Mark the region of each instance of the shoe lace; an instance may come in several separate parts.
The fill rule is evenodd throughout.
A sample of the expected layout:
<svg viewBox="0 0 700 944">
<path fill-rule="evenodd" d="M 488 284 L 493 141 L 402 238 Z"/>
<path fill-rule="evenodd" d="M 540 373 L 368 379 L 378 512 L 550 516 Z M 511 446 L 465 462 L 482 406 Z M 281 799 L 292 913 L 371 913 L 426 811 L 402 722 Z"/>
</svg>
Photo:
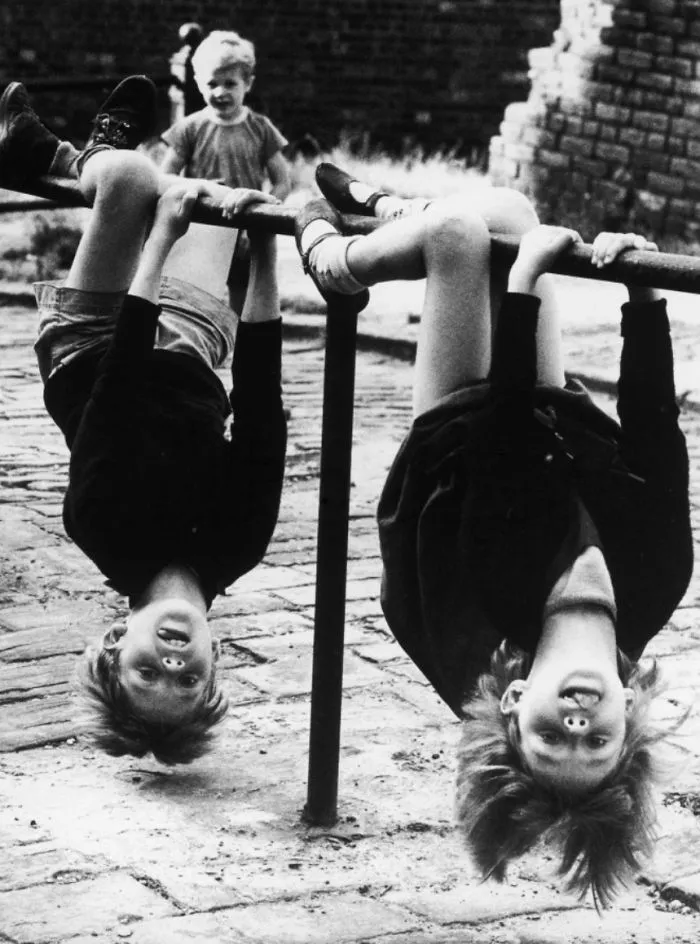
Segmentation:
<svg viewBox="0 0 700 944">
<path fill-rule="evenodd" d="M 93 138 L 97 140 L 110 138 L 108 139 L 114 143 L 127 144 L 127 134 L 132 130 L 132 125 L 127 121 L 109 113 L 105 113 L 97 116 L 93 122 Z"/>
</svg>

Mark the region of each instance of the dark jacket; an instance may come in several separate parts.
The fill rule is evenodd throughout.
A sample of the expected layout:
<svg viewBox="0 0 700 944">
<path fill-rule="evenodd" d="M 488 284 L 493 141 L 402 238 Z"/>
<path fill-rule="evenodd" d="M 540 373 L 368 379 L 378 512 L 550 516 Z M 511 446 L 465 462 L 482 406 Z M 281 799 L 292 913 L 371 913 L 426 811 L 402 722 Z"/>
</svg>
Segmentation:
<svg viewBox="0 0 700 944">
<path fill-rule="evenodd" d="M 382 603 L 389 626 L 418 667 L 457 714 L 480 673 L 488 670 L 490 655 L 504 638 L 532 654 L 541 635 L 543 607 L 555 582 L 587 546 L 599 546 L 604 554 L 617 597 L 617 645 L 634 659 L 669 619 L 688 585 L 693 559 L 688 496 L 688 460 L 684 437 L 679 428 L 673 374 L 673 357 L 665 302 L 623 306 L 622 328 L 623 342 L 617 404 L 620 424 L 596 407 L 581 384 L 564 387 L 536 386 L 536 331 L 539 302 L 534 296 L 508 295 L 499 319 L 489 381 L 456 392 L 417 418 L 390 471 L 377 511 L 384 568 Z"/>
<path fill-rule="evenodd" d="M 118 592 L 135 599 L 155 574 L 169 563 L 178 562 L 192 567 L 201 577 L 208 602 L 262 559 L 277 520 L 284 470 L 286 427 L 281 398 L 281 321 L 239 325 L 233 364 L 233 388 L 229 398 L 220 380 L 206 364 L 193 356 L 153 348 L 160 307 L 127 295 L 111 344 L 106 351 L 82 355 L 58 370 L 45 384 L 45 404 L 65 437 L 71 452 L 69 482 L 64 502 L 64 522 L 67 533 L 94 562 Z M 225 434 L 225 422 L 233 408 L 230 440 Z"/>
</svg>

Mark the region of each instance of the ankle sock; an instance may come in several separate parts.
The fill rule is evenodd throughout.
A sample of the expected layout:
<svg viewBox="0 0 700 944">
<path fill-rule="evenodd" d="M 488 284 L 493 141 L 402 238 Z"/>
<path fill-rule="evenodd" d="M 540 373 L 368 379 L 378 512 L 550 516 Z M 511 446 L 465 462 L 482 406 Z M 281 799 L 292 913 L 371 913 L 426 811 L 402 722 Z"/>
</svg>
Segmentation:
<svg viewBox="0 0 700 944">
<path fill-rule="evenodd" d="M 349 295 L 358 294 L 368 288 L 353 275 L 348 266 L 347 259 L 347 252 L 351 243 L 361 237 L 357 236 L 347 237 L 338 233 L 330 224 L 326 224 L 332 232 L 313 247 L 309 254 L 308 263 L 320 288 L 327 292 Z M 307 230 L 311 228 L 312 224 L 304 231 L 302 238 L 302 248 L 305 241 Z M 311 241 L 306 241 L 307 247 Z M 313 238 L 318 238 L 319 233 Z M 321 223 L 326 221 L 317 221 Z"/>
<path fill-rule="evenodd" d="M 413 215 L 424 211 L 431 201 L 425 198 L 410 198 L 406 199 L 387 195 L 379 197 L 374 208 L 374 213 L 377 218 L 383 220 L 391 220 Z"/>
</svg>

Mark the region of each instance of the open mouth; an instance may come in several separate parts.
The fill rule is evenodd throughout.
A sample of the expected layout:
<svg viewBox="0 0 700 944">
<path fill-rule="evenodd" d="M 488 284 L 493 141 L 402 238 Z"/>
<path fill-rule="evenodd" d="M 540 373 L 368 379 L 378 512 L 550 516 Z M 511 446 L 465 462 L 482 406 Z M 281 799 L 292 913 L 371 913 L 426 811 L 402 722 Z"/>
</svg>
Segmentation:
<svg viewBox="0 0 700 944">
<path fill-rule="evenodd" d="M 571 708 L 577 708 L 585 710 L 594 708 L 600 702 L 601 698 L 600 693 L 592 689 L 584 688 L 579 686 L 573 687 L 574 686 L 565 688 L 560 694 L 560 698 L 568 703 Z"/>
<path fill-rule="evenodd" d="M 157 630 L 157 636 L 173 648 L 183 648 L 189 644 L 190 638 L 188 634 L 180 630 L 164 627 Z"/>
</svg>

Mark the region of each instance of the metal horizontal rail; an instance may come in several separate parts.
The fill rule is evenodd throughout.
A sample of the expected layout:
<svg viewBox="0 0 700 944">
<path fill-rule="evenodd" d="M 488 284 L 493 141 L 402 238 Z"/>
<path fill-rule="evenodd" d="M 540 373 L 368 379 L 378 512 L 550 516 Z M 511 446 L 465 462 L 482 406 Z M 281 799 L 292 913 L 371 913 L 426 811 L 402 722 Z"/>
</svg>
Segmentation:
<svg viewBox="0 0 700 944">
<path fill-rule="evenodd" d="M 592 247 L 586 244 L 580 244 L 566 251 L 553 265 L 550 271 L 558 274 L 638 286 L 649 286 L 668 291 L 678 291 L 700 294 L 700 256 L 631 250 L 601 270 L 591 265 Z M 248 229 L 259 228 L 282 235 L 293 235 L 297 211 L 288 207 L 263 204 L 251 207 L 229 220 L 224 219 L 217 205 L 208 197 L 200 197 L 193 214 L 194 222 Z M 21 192 L 53 201 L 45 209 L 86 205 L 76 181 L 45 177 L 21 188 Z M 519 242 L 518 236 L 494 235 L 491 240 L 494 258 L 506 263 L 512 263 L 517 253 Z M 343 230 L 349 234 L 366 234 L 384 224 L 376 219 L 346 214 L 343 218 Z M 10 206 L 15 211 L 18 205 L 14 202 Z M 4 206 L 0 202 L 0 213 Z"/>
</svg>

